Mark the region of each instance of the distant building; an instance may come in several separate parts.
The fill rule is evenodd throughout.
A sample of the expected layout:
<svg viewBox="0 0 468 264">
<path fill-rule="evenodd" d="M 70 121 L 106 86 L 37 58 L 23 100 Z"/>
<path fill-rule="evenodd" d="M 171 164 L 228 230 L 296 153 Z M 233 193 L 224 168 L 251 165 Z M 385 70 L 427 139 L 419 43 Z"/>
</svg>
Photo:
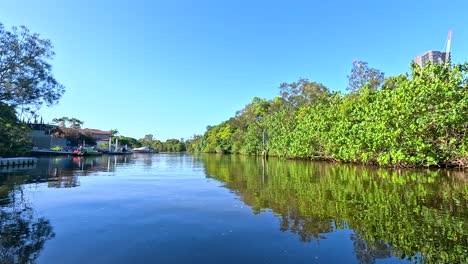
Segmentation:
<svg viewBox="0 0 468 264">
<path fill-rule="evenodd" d="M 108 131 L 105 131 L 97 129 L 91 129 L 87 128 L 85 129 L 81 129 L 81 133 L 90 135 L 96 140 L 97 144 L 98 147 L 109 141 L 109 139 L 112 135 L 112 133 Z"/>
<path fill-rule="evenodd" d="M 46 124 L 40 123 L 28 123 L 27 126 L 31 129 L 29 133 L 34 149 L 49 149 L 53 147 L 58 146 L 65 148 L 70 144 L 70 141 L 64 138 L 64 129 L 73 129 L 71 128 L 63 128 L 59 126 L 55 125 Z M 108 141 L 112 134 L 111 132 L 97 129 L 91 129 L 87 128 L 83 129 L 79 128 L 76 128 L 77 132 L 88 135 L 95 139 L 97 146 L 101 146 Z"/>
<path fill-rule="evenodd" d="M 429 51 L 416 57 L 416 58 L 412 60 L 421 67 L 423 68 L 429 62 L 432 64 L 442 63 L 446 63 L 446 52 L 434 51 Z M 450 54 L 449 52 L 448 63 L 450 60 Z"/>
</svg>

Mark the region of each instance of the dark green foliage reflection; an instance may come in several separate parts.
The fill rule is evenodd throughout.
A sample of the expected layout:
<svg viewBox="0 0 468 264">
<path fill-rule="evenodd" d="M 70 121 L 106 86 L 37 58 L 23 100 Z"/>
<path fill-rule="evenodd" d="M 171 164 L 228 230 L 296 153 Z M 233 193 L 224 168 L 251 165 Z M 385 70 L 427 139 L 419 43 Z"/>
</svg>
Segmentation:
<svg viewBox="0 0 468 264">
<path fill-rule="evenodd" d="M 204 161 L 207 175 L 225 183 L 225 186 L 239 195 L 242 201 L 251 206 L 254 213 L 259 213 L 266 209 L 271 209 L 280 218 L 279 229 L 297 234 L 303 242 L 318 241 L 338 229 L 352 229 L 355 234 L 351 237 L 359 263 L 372 263 L 377 259 L 392 256 L 417 262 L 428 263 L 468 263 L 468 175 L 458 171 L 400 171 L 297 161 L 286 161 L 238 156 L 214 155 L 199 156 Z"/>
<path fill-rule="evenodd" d="M 29 200 L 25 197 L 24 192 L 25 185 L 20 184 L 33 180 L 27 174 L 21 173 L 14 173 L 10 174 L 0 174 L 0 264 L 23 263 L 35 263 L 46 241 L 55 236 L 50 220 L 37 216 Z"/>
</svg>

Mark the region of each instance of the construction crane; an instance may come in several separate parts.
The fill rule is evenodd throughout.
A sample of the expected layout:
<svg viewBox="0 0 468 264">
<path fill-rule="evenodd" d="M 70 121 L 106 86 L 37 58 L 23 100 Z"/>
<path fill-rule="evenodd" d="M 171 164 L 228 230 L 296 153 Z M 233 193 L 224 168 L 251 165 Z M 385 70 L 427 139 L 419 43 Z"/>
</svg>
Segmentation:
<svg viewBox="0 0 468 264">
<path fill-rule="evenodd" d="M 446 55 L 445 62 L 448 63 L 449 63 L 450 57 L 450 49 L 452 33 L 452 30 L 449 30 L 448 33 L 447 44 L 446 51 Z"/>
</svg>

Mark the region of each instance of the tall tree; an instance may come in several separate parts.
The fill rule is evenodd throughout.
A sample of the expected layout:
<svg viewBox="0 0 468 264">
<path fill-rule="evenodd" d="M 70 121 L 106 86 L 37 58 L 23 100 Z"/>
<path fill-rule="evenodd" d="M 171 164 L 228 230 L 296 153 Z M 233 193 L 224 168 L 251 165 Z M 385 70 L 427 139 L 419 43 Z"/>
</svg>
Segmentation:
<svg viewBox="0 0 468 264">
<path fill-rule="evenodd" d="M 290 83 L 282 83 L 280 86 L 280 93 L 281 97 L 287 104 L 293 108 L 298 108 L 305 105 L 311 104 L 315 104 L 324 99 L 328 97 L 330 93 L 327 87 L 320 83 L 315 82 L 311 82 L 306 79 L 300 79 L 296 82 Z"/>
<path fill-rule="evenodd" d="M 76 118 L 71 118 L 69 119 L 70 127 L 75 128 L 81 128 L 81 127 L 84 123 L 84 122 Z"/>
<path fill-rule="evenodd" d="M 60 98 L 64 91 L 64 87 L 55 80 L 52 73 L 52 67 L 49 61 L 54 55 L 52 44 L 49 40 L 41 38 L 38 33 L 32 33 L 24 26 L 18 27 L 13 27 L 11 31 L 6 30 L 0 22 L 0 101 L 10 106 L 14 107 L 19 114 L 33 114 L 43 105 L 51 105 L 57 102 Z"/>
<path fill-rule="evenodd" d="M 52 123 L 59 125 L 61 127 L 66 127 L 68 122 L 69 122 L 70 118 L 66 117 L 59 117 L 61 118 L 56 118 L 52 119 Z"/>
<path fill-rule="evenodd" d="M 351 75 L 347 76 L 349 83 L 347 89 L 353 92 L 365 86 L 366 85 L 368 89 L 377 90 L 381 87 L 384 81 L 384 73 L 377 69 L 369 67 L 367 62 L 363 61 L 354 61 L 353 66 L 351 70 Z"/>
<path fill-rule="evenodd" d="M 118 135 L 119 133 L 120 132 L 116 129 L 111 129 L 110 131 L 113 137 Z"/>
<path fill-rule="evenodd" d="M 236 116 L 241 123 L 248 124 L 254 124 L 260 127 L 264 118 L 267 114 L 270 108 L 271 101 L 258 97 L 254 97 L 251 103 L 247 105 L 241 110 L 236 112 Z"/>
<path fill-rule="evenodd" d="M 153 143 L 155 139 L 154 138 L 152 134 L 148 134 L 144 136 L 144 138 L 139 139 L 139 140 L 143 146 L 152 146 Z"/>
<path fill-rule="evenodd" d="M 56 118 L 52 119 L 52 123 L 59 125 L 61 127 L 68 127 L 78 129 L 76 128 L 81 128 L 81 127 L 84 123 L 84 122 L 76 118 L 71 117 L 73 118 L 66 117 L 64 116 L 65 117 Z"/>
</svg>

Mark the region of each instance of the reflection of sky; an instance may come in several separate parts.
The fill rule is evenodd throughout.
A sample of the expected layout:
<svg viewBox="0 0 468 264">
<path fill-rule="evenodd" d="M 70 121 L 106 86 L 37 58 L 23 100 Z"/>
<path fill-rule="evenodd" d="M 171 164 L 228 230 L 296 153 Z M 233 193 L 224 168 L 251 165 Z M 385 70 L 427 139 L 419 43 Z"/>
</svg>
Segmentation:
<svg viewBox="0 0 468 264">
<path fill-rule="evenodd" d="M 301 242 L 297 234 L 288 229 L 281 232 L 281 216 L 268 207 L 253 215 L 255 209 L 247 205 L 238 191 L 224 182 L 206 176 L 206 161 L 197 157 L 180 154 L 165 154 L 147 155 L 143 154 L 128 156 L 71 157 L 41 158 L 37 166 L 28 171 L 19 172 L 30 184 L 22 185 L 22 193 L 39 217 L 45 217 L 53 227 L 55 238 L 48 240 L 38 259 L 38 263 L 329 263 L 356 263 L 358 259 L 379 263 L 392 263 L 405 262 L 388 256 L 391 249 L 384 243 L 379 244 L 381 251 L 370 250 L 369 245 L 347 226 L 337 228 L 333 222 L 325 222 L 333 227 L 310 242 Z M 210 165 L 223 171 L 228 170 L 227 175 L 234 177 L 230 170 L 239 166 L 238 162 L 226 163 L 211 162 Z M 257 178 L 261 179 L 262 175 L 246 175 L 246 179 Z M 262 165 L 251 170 L 262 172 Z M 298 221 L 308 221 L 307 217 L 299 217 Z M 268 184 L 268 173 L 264 183 Z M 251 198 L 258 197 L 252 192 Z"/>
<path fill-rule="evenodd" d="M 47 263 L 47 259 L 56 259 L 66 263 L 266 263 L 352 263 L 354 258 L 353 253 L 353 246 L 349 238 L 353 231 L 342 230 L 332 233 L 318 243 L 301 243 L 294 234 L 278 232 L 278 220 L 272 211 L 254 216 L 250 208 L 237 199 L 236 195 L 223 188 L 219 188 L 220 182 L 205 179 L 202 171 L 190 175 L 156 172 L 152 177 L 135 171 L 134 175 L 125 175 L 119 174 L 114 177 L 87 177 L 81 179 L 82 186 L 70 190 L 58 189 L 52 193 L 40 187 L 35 193 L 36 209 L 48 215 L 54 226 L 57 235 L 55 239 L 48 242 L 39 262 Z M 341 254 L 334 253 L 338 247 Z"/>
<path fill-rule="evenodd" d="M 67 156 L 39 157 L 37 163 L 28 166 L 0 167 L 0 175 L 9 175 L 11 174 L 25 176 L 27 182 L 49 182 L 49 187 L 75 187 L 79 179 L 75 177 L 81 176 L 110 175 L 114 174 L 118 169 L 124 172 L 131 172 L 135 167 L 149 172 L 155 168 L 162 171 L 163 170 L 169 173 L 176 167 L 183 169 L 192 169 L 184 167 L 188 164 L 183 158 L 178 161 L 162 159 L 157 155 L 147 154 L 134 154 L 132 155 L 108 155 L 84 157 Z M 184 154 L 173 154 L 179 156 Z M 201 164 L 198 168 L 202 168 Z"/>
</svg>

